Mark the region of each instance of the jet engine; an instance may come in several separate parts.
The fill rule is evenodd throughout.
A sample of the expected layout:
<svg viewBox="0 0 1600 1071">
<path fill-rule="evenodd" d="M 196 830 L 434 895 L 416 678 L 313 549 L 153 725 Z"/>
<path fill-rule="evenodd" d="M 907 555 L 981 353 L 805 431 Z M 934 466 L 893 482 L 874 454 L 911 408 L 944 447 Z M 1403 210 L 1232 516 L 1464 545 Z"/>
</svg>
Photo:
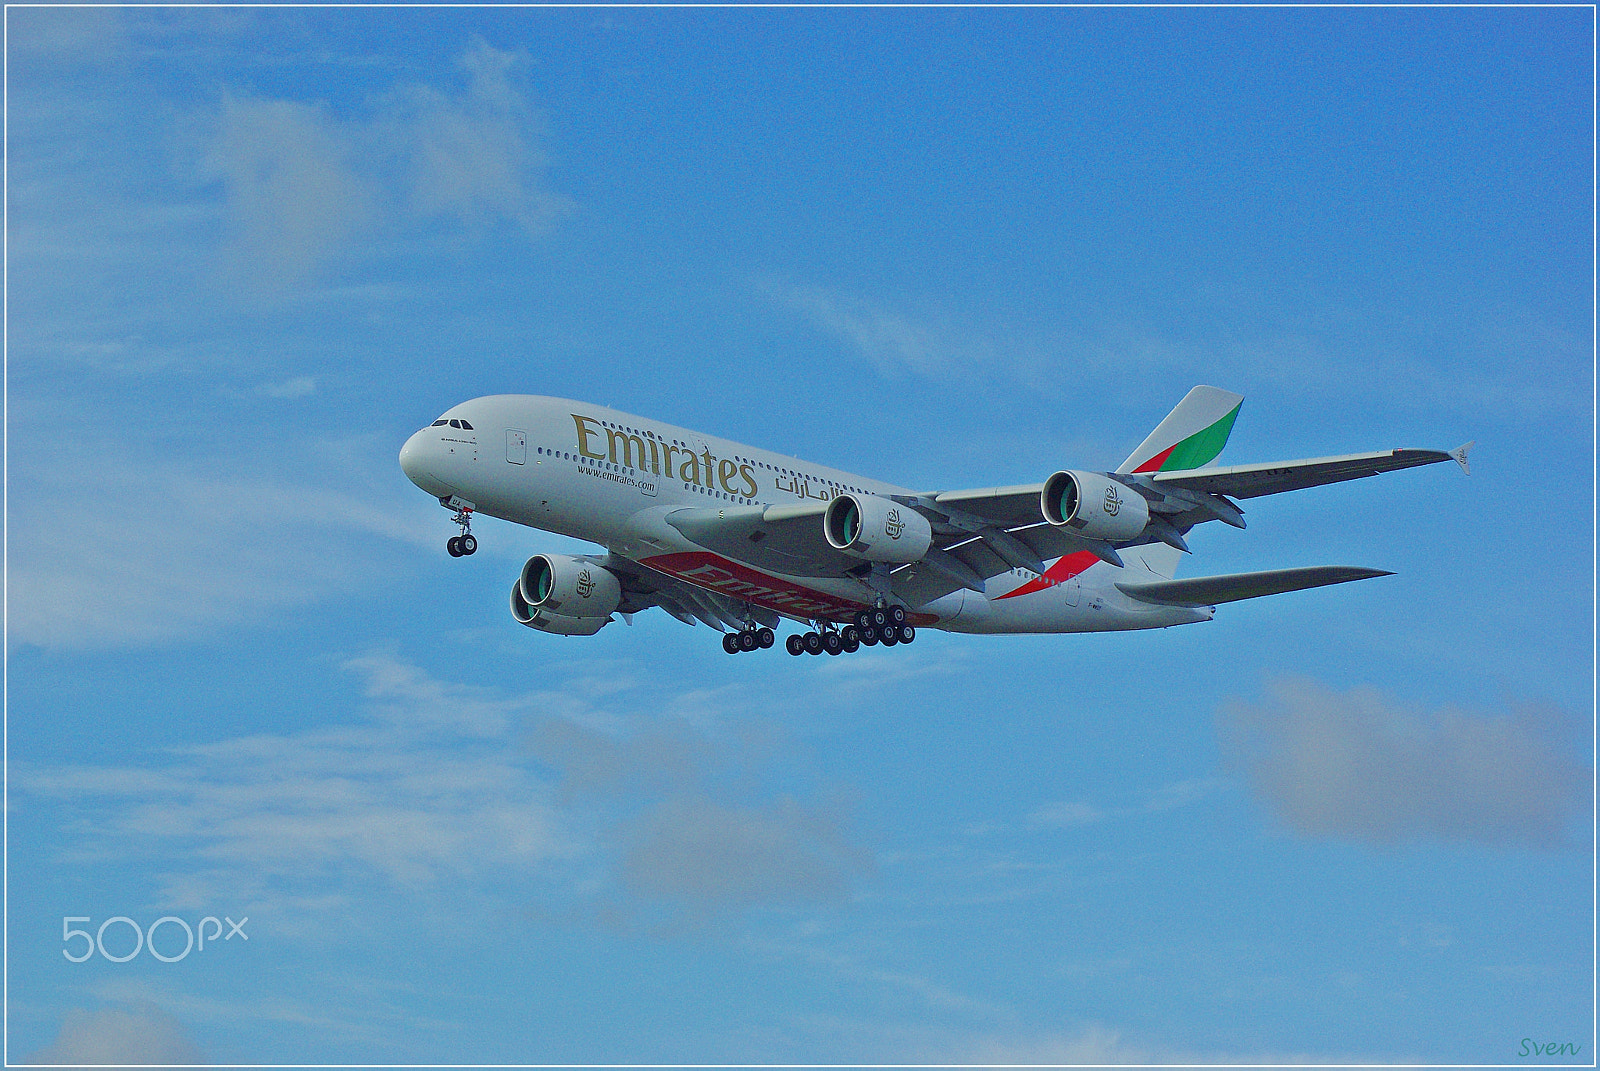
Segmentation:
<svg viewBox="0 0 1600 1071">
<path fill-rule="evenodd" d="M 610 617 L 570 617 L 548 611 L 540 607 L 531 607 L 522 596 L 520 579 L 511 589 L 510 603 L 513 615 L 519 623 L 544 632 L 559 635 L 592 635 L 609 622 Z"/>
<path fill-rule="evenodd" d="M 603 624 L 617 608 L 621 598 L 620 581 L 613 573 L 584 559 L 561 555 L 540 555 L 527 559 L 519 578 L 512 610 L 523 624 L 532 624 L 518 612 L 517 598 L 531 611 L 542 610 L 545 614 L 578 619 L 594 619 Z"/>
<path fill-rule="evenodd" d="M 927 519 L 915 510 L 877 495 L 839 494 L 831 500 L 823 516 L 825 535 L 831 546 L 852 556 L 872 561 L 903 563 L 919 561 L 924 557 L 932 541 L 931 527 Z"/>
<path fill-rule="evenodd" d="M 1148 504 L 1142 495 L 1125 485 L 1102 474 L 1077 471 L 1058 471 L 1046 481 L 1041 493 L 1041 509 L 1044 517 L 1051 525 L 1069 528 L 1084 537 L 1112 542 L 1134 539 L 1143 532 L 1150 519 Z"/>
</svg>

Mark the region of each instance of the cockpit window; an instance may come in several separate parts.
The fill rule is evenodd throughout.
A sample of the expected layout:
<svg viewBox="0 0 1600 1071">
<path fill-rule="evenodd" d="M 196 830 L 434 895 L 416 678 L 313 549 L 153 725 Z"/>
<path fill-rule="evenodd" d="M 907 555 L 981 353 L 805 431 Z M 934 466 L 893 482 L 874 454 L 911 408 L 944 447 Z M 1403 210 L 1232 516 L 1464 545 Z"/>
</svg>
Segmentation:
<svg viewBox="0 0 1600 1071">
<path fill-rule="evenodd" d="M 448 421 L 449 426 L 460 429 L 462 423 L 457 419 L 452 419 Z"/>
<path fill-rule="evenodd" d="M 431 426 L 434 427 L 446 426 L 449 422 L 445 419 L 435 420 Z"/>
<path fill-rule="evenodd" d="M 461 428 L 465 430 L 475 430 L 471 424 L 467 421 L 463 419 L 460 423 Z"/>
</svg>

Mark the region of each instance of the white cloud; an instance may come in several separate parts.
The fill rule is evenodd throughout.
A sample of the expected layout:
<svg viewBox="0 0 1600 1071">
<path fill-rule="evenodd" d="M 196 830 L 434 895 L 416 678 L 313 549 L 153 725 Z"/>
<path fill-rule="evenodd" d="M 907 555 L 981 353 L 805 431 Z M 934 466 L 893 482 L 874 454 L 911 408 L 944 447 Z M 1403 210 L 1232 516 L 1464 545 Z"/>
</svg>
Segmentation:
<svg viewBox="0 0 1600 1071">
<path fill-rule="evenodd" d="M 48 455 L 27 451 L 13 459 L 10 567 L 8 593 L 10 641 L 59 648 L 135 646 L 193 637 L 217 626 L 257 620 L 267 614 L 381 582 L 385 560 L 406 546 L 438 549 L 438 528 L 400 503 L 405 487 L 391 476 L 394 503 L 370 490 L 387 486 L 372 474 L 384 462 L 342 454 L 340 444 L 319 444 L 309 456 L 303 446 L 280 453 L 275 463 L 300 475 L 299 481 L 235 468 L 238 460 L 214 455 L 191 457 L 181 468 L 168 459 L 133 451 L 87 432 Z"/>
<path fill-rule="evenodd" d="M 349 238 L 375 214 L 375 192 L 370 183 L 355 172 L 355 146 L 340 123 L 321 105 L 293 101 L 241 98 L 224 96 L 209 152 L 202 163 L 201 175 L 220 180 L 225 187 L 228 217 L 236 232 L 235 269 L 248 284 L 262 288 L 300 281 L 332 256 L 345 252 Z"/>
<path fill-rule="evenodd" d="M 258 394 L 277 399 L 294 399 L 308 396 L 316 392 L 316 381 L 314 377 L 306 376 L 298 376 L 282 382 L 262 384 L 256 388 Z"/>
<path fill-rule="evenodd" d="M 1029 824 L 1036 827 L 1050 828 L 1092 824 L 1109 819 L 1157 813 L 1188 805 L 1213 793 L 1222 787 L 1223 781 L 1215 778 L 1201 778 L 1172 783 L 1162 786 L 1140 805 L 1107 808 L 1079 801 L 1060 801 L 1047 804 L 1035 810 L 1029 817 Z"/>
<path fill-rule="evenodd" d="M 584 683 L 548 673 L 545 689 L 517 694 L 440 680 L 390 655 L 372 652 L 343 666 L 364 680 L 362 720 L 304 732 L 247 736 L 169 750 L 170 760 L 137 767 L 21 764 L 11 771 L 19 805 L 64 800 L 84 826 L 63 840 L 62 862 L 147 859 L 161 909 L 217 910 L 220 903 L 265 919 L 280 933 L 317 925 L 333 906 L 383 889 L 436 890 L 449 897 L 516 898 L 565 908 L 590 921 L 608 912 L 624 923 L 697 924 L 757 908 L 838 899 L 872 866 L 871 855 L 855 842 L 852 805 L 844 795 L 797 792 L 792 760 L 739 730 L 712 735 L 666 713 L 645 718 L 611 713 L 611 703 L 634 707 L 642 701 L 636 692 L 584 696 Z M 762 789 L 770 765 L 783 776 L 784 791 Z M 657 696 L 643 698 L 653 710 L 664 705 Z"/>
<path fill-rule="evenodd" d="M 514 75 L 525 60 L 478 41 L 457 61 L 465 83 L 447 87 L 407 83 L 378 96 L 357 114 L 337 115 L 323 102 L 225 95 L 214 119 L 207 149 L 196 170 L 202 179 L 223 184 L 225 214 L 232 230 L 236 274 L 253 289 L 273 291 L 302 281 L 395 229 L 439 217 L 480 230 L 506 219 L 530 236 L 539 235 L 572 206 L 569 200 L 543 188 L 545 123 Z"/>
<path fill-rule="evenodd" d="M 723 803 L 704 795 L 683 794 L 664 801 L 625 825 L 620 875 L 629 891 L 638 896 L 671 902 L 692 915 L 703 916 L 760 904 L 776 905 L 844 897 L 854 878 L 870 863 L 870 855 L 851 842 L 847 811 L 840 804 L 806 805 L 784 795 L 770 801 Z"/>
<path fill-rule="evenodd" d="M 1046 1033 L 1031 1037 L 986 1037 L 958 1046 L 954 1058 L 947 1053 L 929 1058 L 932 1062 L 1002 1066 L 1077 1066 L 1081 1067 L 1131 1065 L 1174 1067 L 1217 1065 L 1321 1065 L 1357 1062 L 1348 1057 L 1332 1057 L 1278 1052 L 1258 1053 L 1236 1053 L 1180 1051 L 1161 1044 L 1127 1037 L 1124 1031 L 1101 1024 L 1090 1024 L 1075 1032 Z"/>
<path fill-rule="evenodd" d="M 856 842 L 851 799 L 840 793 L 803 795 L 762 789 L 770 763 L 793 763 L 748 724 L 729 733 L 702 719 L 698 725 L 670 714 L 647 719 L 604 719 L 605 729 L 592 717 L 544 719 L 530 739 L 535 756 L 559 773 L 561 791 L 573 801 L 572 813 L 586 816 L 610 861 L 610 882 L 620 896 L 607 904 L 616 922 L 696 925 L 758 907 L 778 907 L 844 898 L 873 865 L 872 854 Z"/>
<path fill-rule="evenodd" d="M 571 208 L 569 200 L 544 190 L 538 181 L 547 161 L 539 142 L 545 133 L 543 121 L 514 80 L 515 73 L 527 60 L 515 54 L 494 49 L 480 39 L 457 62 L 468 78 L 465 92 L 449 94 L 427 86 L 406 87 L 391 97 L 377 123 L 390 137 L 390 149 L 404 156 L 411 183 L 410 202 L 416 210 L 428 216 L 446 215 L 469 225 L 480 226 L 499 216 L 514 221 L 531 236 L 543 233 L 555 219 Z"/>
<path fill-rule="evenodd" d="M 209 1062 L 178 1022 L 152 1004 L 141 1003 L 130 1006 L 105 1008 L 95 1011 L 73 1009 L 66 1011 L 59 1034 L 52 1044 L 26 1058 L 23 1062 L 35 1064 L 122 1065 L 169 1065 L 204 1064 Z"/>
<path fill-rule="evenodd" d="M 274 927 L 291 928 L 303 907 L 347 896 L 367 880 L 405 888 L 497 882 L 509 874 L 531 875 L 546 863 L 576 851 L 564 833 L 545 781 L 527 766 L 509 736 L 509 716 L 539 706 L 539 694 L 503 697 L 465 686 L 432 681 L 409 665 L 375 654 L 352 660 L 345 667 L 366 679 L 366 721 L 291 734 L 262 734 L 173 749 L 168 763 L 134 768 L 78 766 L 17 767 L 13 783 L 27 797 L 69 801 L 93 831 L 66 846 L 71 856 L 149 858 L 160 878 L 165 909 L 212 909 L 222 903 L 272 918 Z"/>
<path fill-rule="evenodd" d="M 1339 693 L 1315 681 L 1290 679 L 1270 683 L 1264 702 L 1231 701 L 1217 715 L 1225 755 L 1278 820 L 1302 835 L 1384 843 L 1429 837 L 1537 847 L 1554 847 L 1569 843 L 1572 825 L 1590 811 L 1591 771 L 1578 762 L 1574 720 L 1558 711 L 1531 704 L 1515 705 L 1509 712 L 1493 716 L 1446 708 L 1429 713 L 1410 709 L 1369 688 Z"/>
</svg>

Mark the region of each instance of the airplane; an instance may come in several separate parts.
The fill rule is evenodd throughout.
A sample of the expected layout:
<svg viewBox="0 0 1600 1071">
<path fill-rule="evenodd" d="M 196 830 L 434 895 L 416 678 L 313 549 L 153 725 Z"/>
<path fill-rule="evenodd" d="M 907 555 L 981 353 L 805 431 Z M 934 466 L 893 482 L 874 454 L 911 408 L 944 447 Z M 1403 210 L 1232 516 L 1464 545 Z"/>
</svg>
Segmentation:
<svg viewBox="0 0 1600 1071">
<path fill-rule="evenodd" d="M 1220 604 L 1393 574 L 1369 567 L 1317 566 L 1179 579 L 1175 574 L 1192 528 L 1213 521 L 1244 529 L 1241 500 L 1452 460 L 1467 472 L 1469 443 L 1450 451 L 1406 449 L 1246 465 L 1213 466 L 1234 427 L 1243 396 L 1204 384 L 1193 388 L 1114 472 L 1060 469 L 1039 483 L 970 489 L 916 490 L 600 406 L 543 396 L 496 395 L 463 402 L 408 438 L 398 457 L 404 475 L 450 510 L 461 532 L 446 544 L 455 558 L 476 552 L 471 517 L 482 514 L 600 545 L 600 555 L 535 554 L 526 561 L 509 595 L 514 620 L 544 634 L 590 637 L 610 622 L 654 607 L 687 624 L 704 623 L 719 632 L 730 655 L 772 647 L 784 618 L 807 629 L 785 638 L 790 654 L 839 655 L 865 646 L 910 644 L 921 627 L 961 633 L 1068 633 L 1161 628 L 1210 620 Z"/>
</svg>

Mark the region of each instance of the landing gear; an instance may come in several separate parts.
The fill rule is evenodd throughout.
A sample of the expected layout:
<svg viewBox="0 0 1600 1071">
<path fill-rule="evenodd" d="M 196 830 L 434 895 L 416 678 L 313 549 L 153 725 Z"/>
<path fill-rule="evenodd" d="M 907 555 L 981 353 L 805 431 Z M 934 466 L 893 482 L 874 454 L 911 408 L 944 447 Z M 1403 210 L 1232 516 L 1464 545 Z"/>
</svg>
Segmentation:
<svg viewBox="0 0 1600 1071">
<path fill-rule="evenodd" d="M 722 645 L 726 653 L 732 654 L 769 648 L 775 643 L 775 633 L 768 627 L 747 627 L 736 633 L 727 633 L 722 637 Z"/>
<path fill-rule="evenodd" d="M 871 610 L 858 611 L 854 616 L 854 625 L 859 643 L 871 646 L 879 644 L 890 646 L 900 643 L 911 643 L 915 637 L 915 629 L 906 622 L 906 610 L 900 605 L 880 605 Z"/>
<path fill-rule="evenodd" d="M 458 505 L 452 521 L 460 526 L 462 530 L 460 535 L 449 539 L 447 543 L 447 549 L 452 558 L 474 554 L 478 546 L 477 541 L 470 531 L 470 520 L 473 509 L 466 505 Z M 447 500 L 446 505 L 450 504 Z"/>
</svg>

